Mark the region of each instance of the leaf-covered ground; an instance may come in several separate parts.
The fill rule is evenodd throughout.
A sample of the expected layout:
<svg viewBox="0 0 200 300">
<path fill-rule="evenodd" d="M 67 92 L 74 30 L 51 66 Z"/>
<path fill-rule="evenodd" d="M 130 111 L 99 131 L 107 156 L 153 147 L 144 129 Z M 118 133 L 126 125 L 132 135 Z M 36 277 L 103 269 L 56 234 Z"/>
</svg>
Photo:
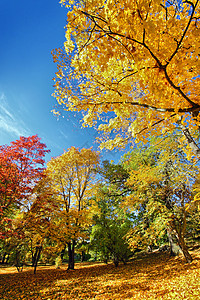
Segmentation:
<svg viewBox="0 0 200 300">
<path fill-rule="evenodd" d="M 120 265 L 117 269 L 111 264 L 90 264 L 88 263 L 76 265 L 76 270 L 70 271 L 63 265 L 61 269 L 39 267 L 35 276 L 32 270 L 26 268 L 22 273 L 16 273 L 14 268 L 4 268 L 0 269 L 0 299 L 4 300 L 33 299 L 43 299 L 47 300 L 54 299 L 69 299 L 73 300 L 88 299 L 145 299 L 193 299 L 195 300 L 200 299 L 200 251 L 193 252 L 194 261 L 190 264 L 186 264 L 182 258 L 170 258 L 166 253 L 152 253 L 146 257 L 135 260 L 125 265 Z"/>
</svg>

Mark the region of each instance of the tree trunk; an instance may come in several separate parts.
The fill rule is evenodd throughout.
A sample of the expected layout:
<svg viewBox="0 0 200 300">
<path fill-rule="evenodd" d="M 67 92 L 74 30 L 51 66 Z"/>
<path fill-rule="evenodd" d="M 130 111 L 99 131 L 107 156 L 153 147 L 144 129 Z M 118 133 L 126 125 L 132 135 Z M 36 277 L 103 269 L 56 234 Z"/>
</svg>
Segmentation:
<svg viewBox="0 0 200 300">
<path fill-rule="evenodd" d="M 118 267 L 119 263 L 119 261 L 117 257 L 114 257 L 114 260 L 113 260 L 115 267 Z"/>
<path fill-rule="evenodd" d="M 179 122 L 178 122 L 181 129 L 190 147 L 193 151 L 195 155 L 199 158 L 200 156 L 200 149 L 199 147 L 191 135 L 191 134 L 188 128 L 185 127 L 181 122 L 182 117 L 181 117 Z"/>
<path fill-rule="evenodd" d="M 193 259 L 192 258 L 192 257 L 189 252 L 187 246 L 185 242 L 184 237 L 179 235 L 178 238 L 178 242 L 181 249 L 185 258 L 187 263 L 191 263 Z"/>
<path fill-rule="evenodd" d="M 84 262 L 85 260 L 85 251 L 82 251 L 81 254 L 81 262 Z"/>
<path fill-rule="evenodd" d="M 169 242 L 170 250 L 170 256 L 177 256 L 179 252 L 180 248 L 174 240 L 174 239 L 172 235 L 169 231 L 170 230 L 167 230 L 167 234 Z"/>
<path fill-rule="evenodd" d="M 22 271 L 20 272 L 22 272 L 23 268 L 23 261 L 21 261 L 21 255 L 20 250 L 16 250 L 15 261 L 15 265 L 16 267 L 18 272 Z"/>
<path fill-rule="evenodd" d="M 42 250 L 42 246 L 36 246 L 36 252 L 35 252 L 33 265 L 34 269 L 34 275 L 36 272 L 37 264 L 40 258 L 41 250 Z"/>
<path fill-rule="evenodd" d="M 71 240 L 73 241 L 71 242 L 66 243 L 68 244 L 68 258 L 69 256 L 68 265 L 68 270 L 74 270 L 74 256 L 75 244 L 75 240 Z"/>
<path fill-rule="evenodd" d="M 63 260 L 66 248 L 66 245 L 64 245 L 64 247 L 61 252 L 60 256 L 63 262 Z"/>
<path fill-rule="evenodd" d="M 32 267 L 34 267 L 36 261 L 37 255 L 37 248 L 38 250 L 37 246 L 35 252 L 32 256 Z"/>
<path fill-rule="evenodd" d="M 1 265 L 2 264 L 6 263 L 5 262 L 5 257 L 6 259 L 7 252 L 4 252 L 2 259 Z"/>
</svg>

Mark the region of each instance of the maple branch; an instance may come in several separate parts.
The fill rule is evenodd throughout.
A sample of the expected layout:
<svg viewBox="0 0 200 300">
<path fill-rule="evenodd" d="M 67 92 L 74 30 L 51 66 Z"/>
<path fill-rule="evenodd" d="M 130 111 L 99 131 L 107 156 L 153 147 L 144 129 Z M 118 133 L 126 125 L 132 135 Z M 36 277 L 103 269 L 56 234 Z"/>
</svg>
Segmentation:
<svg viewBox="0 0 200 300">
<path fill-rule="evenodd" d="M 139 72 L 137 71 L 134 72 L 130 74 L 128 74 L 122 78 L 117 82 L 117 85 L 122 81 L 127 78 L 130 77 L 135 74 Z M 144 68 L 143 67 L 143 69 L 144 69 Z"/>
<path fill-rule="evenodd" d="M 98 19 L 102 21 L 107 24 L 107 21 L 99 17 L 88 14 L 87 12 L 81 11 L 84 15 L 85 15 L 95 24 L 94 27 L 97 27 L 105 33 L 105 34 L 100 37 L 100 38 L 105 36 L 106 35 L 110 36 L 119 43 L 128 51 L 132 58 L 133 58 L 133 57 L 132 53 L 131 53 L 126 45 L 121 41 L 110 35 L 117 35 L 124 38 L 130 39 L 131 38 L 124 36 L 126 35 L 120 35 L 122 34 L 114 33 L 111 29 L 109 25 L 108 27 L 109 31 L 106 30 L 101 26 L 97 23 L 95 19 Z M 140 42 L 135 40 L 135 42 L 139 42 L 140 44 Z M 99 39 L 99 38 L 95 40 L 95 41 Z M 83 45 L 86 46 L 86 45 L 87 44 Z"/>
<path fill-rule="evenodd" d="M 110 35 L 117 35 L 117 36 L 131 40 L 141 45 L 143 45 L 143 43 L 128 36 L 126 36 L 123 34 L 117 33 L 112 31 L 109 25 L 108 28 L 110 30 L 106 30 L 101 26 L 97 23 L 95 19 L 101 20 L 102 21 L 107 24 L 107 21 L 98 16 L 95 16 L 83 11 L 80 11 L 89 18 L 96 26 L 97 27 L 105 33 L 105 34 Z M 120 42 L 119 40 L 116 41 Z"/>
<path fill-rule="evenodd" d="M 111 102 L 103 102 L 95 103 L 96 106 L 97 105 L 114 104 L 129 104 L 135 106 L 139 106 L 143 108 L 146 108 L 154 110 L 161 112 L 175 112 L 175 109 L 173 108 L 160 108 L 143 103 L 127 101 L 124 102 L 120 101 L 113 101 Z M 180 113 L 186 113 L 195 112 L 196 110 L 196 108 L 192 107 L 188 107 L 190 108 L 185 108 L 181 109 L 181 108 L 177 111 Z M 87 104 L 93 104 L 94 106 L 94 103 L 92 102 Z M 112 90 L 115 92 L 118 92 L 114 90 Z"/>
<path fill-rule="evenodd" d="M 177 53 L 184 38 L 188 30 L 190 25 L 193 18 L 194 13 L 199 0 L 197 0 L 195 5 L 191 2 L 187 0 L 183 2 L 190 4 L 192 7 L 192 12 L 190 16 L 190 18 L 186 27 L 180 40 L 177 44 L 177 46 L 174 52 L 169 59 L 166 65 L 166 67 Z"/>
<path fill-rule="evenodd" d="M 165 75 L 165 76 L 168 82 L 172 87 L 178 91 L 185 100 L 191 104 L 194 109 L 200 108 L 200 106 L 192 101 L 192 100 L 189 99 L 187 95 L 183 92 L 179 86 L 176 86 L 170 78 L 167 72 L 166 67 L 163 68 Z"/>
<path fill-rule="evenodd" d="M 145 31 L 144 29 L 143 36 L 143 41 L 142 43 L 134 39 L 127 37 L 127 39 L 129 39 L 133 41 L 138 43 L 138 44 L 142 45 L 148 50 L 152 57 L 157 63 L 160 69 L 164 70 L 165 76 L 169 84 L 180 93 L 182 97 L 190 103 L 194 109 L 200 108 L 200 106 L 195 103 L 191 100 L 189 98 L 181 89 L 178 85 L 177 87 L 170 78 L 168 74 L 166 69 L 168 65 L 168 63 L 164 65 L 161 62 L 158 58 L 146 44 L 145 41 Z M 112 32 L 112 34 L 113 34 L 125 37 L 125 36 L 115 33 Z"/>
<path fill-rule="evenodd" d="M 162 4 L 160 4 L 162 8 L 163 7 L 165 9 L 166 15 L 166 22 L 168 19 L 168 11 L 167 7 L 166 7 Z"/>
<path fill-rule="evenodd" d="M 164 66 L 158 58 L 147 45 L 145 42 L 145 35 L 146 33 L 144 28 L 143 35 L 143 40 L 144 41 L 140 42 L 128 36 L 126 37 L 125 35 L 118 33 L 113 32 L 109 26 L 109 31 L 107 31 L 100 26 L 95 20 L 95 18 L 105 22 L 106 24 L 107 22 L 106 21 L 99 17 L 90 15 L 86 12 L 81 11 L 84 14 L 88 17 L 95 23 L 95 24 L 94 28 L 96 26 L 99 28 L 109 36 L 113 38 L 118 42 L 132 55 L 129 50 L 122 42 L 117 39 L 114 38 L 113 35 L 117 35 L 117 36 L 125 38 L 137 43 L 143 46 L 148 50 L 152 57 L 157 63 L 160 69 L 163 69 L 165 73 L 165 76 L 169 84 L 180 93 L 183 98 L 187 100 L 187 102 L 191 104 L 194 108 L 200 107 L 198 105 L 188 98 L 186 94 L 182 91 L 180 87 L 176 86 L 170 78 L 167 72 L 166 68 L 171 60 L 177 52 L 188 29 L 192 19 L 194 13 L 194 9 L 191 15 L 190 19 L 184 32 L 179 42 L 177 42 L 177 46 L 176 49 L 167 63 Z M 118 92 L 120 95 L 121 97 L 121 93 Z"/>
<path fill-rule="evenodd" d="M 94 25 L 94 26 L 90 32 L 89 38 L 88 39 L 84 45 L 83 44 L 81 51 L 80 49 L 80 53 L 88 44 L 91 39 L 93 31 L 95 30 L 96 25 Z"/>
<path fill-rule="evenodd" d="M 110 37 L 119 43 L 125 48 L 132 58 L 133 59 L 134 58 L 132 54 L 126 45 L 122 42 L 116 38 L 112 36 Z M 106 34 L 109 36 L 110 36 L 110 34 Z"/>
<path fill-rule="evenodd" d="M 146 32 L 144 27 L 143 34 L 143 44 L 145 44 L 145 38 Z"/>
<path fill-rule="evenodd" d="M 161 112 L 161 113 L 170 112 L 175 112 L 175 109 L 173 108 L 160 108 L 143 103 L 127 101 L 123 102 L 123 101 L 102 102 L 87 102 L 89 101 L 85 102 L 90 106 L 100 106 L 118 104 L 128 104 L 134 106 L 141 106 L 139 107 L 150 109 Z M 199 111 L 199 106 L 197 107 L 180 108 L 178 111 L 178 113 L 194 113 Z M 117 93 L 121 96 L 123 95 L 118 91 L 114 89 L 109 88 L 109 90 L 113 90 L 112 91 Z M 82 96 L 92 97 L 93 96 L 98 94 L 99 93 L 95 93 L 91 95 L 86 95 L 82 94 Z M 95 79 L 97 83 L 103 85 L 105 88 L 105 85 Z M 78 105 L 74 105 L 73 108 L 78 108 Z M 106 92 L 106 90 L 102 90 L 98 92 Z M 173 114 L 176 115 L 177 113 Z M 123 78 L 122 79 L 123 81 Z"/>
<path fill-rule="evenodd" d="M 103 83 L 99 81 L 95 78 L 94 77 L 92 74 L 91 76 L 93 79 L 95 81 L 100 85 L 104 86 L 106 89 L 106 85 Z M 121 98 L 122 96 L 122 94 L 118 91 L 114 89 L 112 89 L 112 88 L 108 86 L 107 88 L 110 90 L 111 90 L 118 93 Z"/>
<path fill-rule="evenodd" d="M 100 36 L 89 43 L 87 45 L 88 47 L 90 45 L 97 41 L 106 36 L 106 34 L 104 34 Z M 86 44 L 82 47 L 84 48 L 86 46 Z M 96 33 L 100 31 L 95 31 Z"/>
<path fill-rule="evenodd" d="M 166 118 L 164 118 L 160 120 L 151 125 L 151 127 L 153 127 L 166 120 L 164 119 Z M 148 129 L 147 125 L 146 127 L 143 128 L 143 129 L 136 133 L 136 135 L 138 135 L 142 133 L 144 131 Z M 176 114 L 175 113 L 170 116 L 168 117 L 170 118 L 174 117 Z"/>
<path fill-rule="evenodd" d="M 103 18 L 99 16 L 95 16 L 88 13 L 84 11 L 81 11 L 82 13 L 88 17 L 89 17 L 90 20 L 94 22 L 97 26 L 98 27 L 100 26 L 96 23 L 95 19 L 97 19 L 107 24 L 107 21 Z"/>
<path fill-rule="evenodd" d="M 161 61 L 158 58 L 146 44 L 145 41 L 145 31 L 144 29 L 143 36 L 143 41 L 142 43 L 136 40 L 129 37 L 127 37 L 126 38 L 131 40 L 142 45 L 146 48 L 157 63 L 160 69 L 163 69 L 165 73 L 165 76 L 169 84 L 180 93 L 183 98 L 187 100 L 187 102 L 189 102 L 196 110 L 196 108 L 200 108 L 200 106 L 198 105 L 188 98 L 188 96 L 182 91 L 180 87 L 176 86 L 170 78 L 167 72 L 166 68 L 169 63 L 169 61 L 166 65 L 162 65 Z M 126 36 L 122 35 L 113 32 L 109 34 L 114 34 L 123 37 L 125 37 Z M 177 46 L 178 48 L 180 45 L 181 43 L 179 42 Z M 175 52 L 174 56 L 176 54 Z M 185 33 L 186 35 L 186 32 Z M 181 41 L 182 43 L 182 40 Z"/>
<path fill-rule="evenodd" d="M 199 147 L 194 140 L 191 135 L 189 129 L 184 126 L 181 122 L 179 122 L 179 126 L 181 129 L 190 147 L 193 151 L 197 157 L 200 157 L 200 149 Z"/>
<path fill-rule="evenodd" d="M 169 61 L 167 64 L 163 65 L 158 58 L 145 43 L 143 45 L 149 52 L 153 58 L 154 58 L 158 65 L 160 69 L 164 71 L 165 75 L 166 78 L 169 84 L 180 93 L 183 98 L 192 105 L 192 107 L 196 109 L 199 108 L 200 108 L 200 106 L 195 103 L 191 100 L 189 98 L 181 89 L 178 85 L 177 87 L 170 78 L 167 72 L 167 67 L 169 63 Z M 177 53 L 178 49 L 177 47 L 177 51 L 173 54 L 175 55 Z"/>
<path fill-rule="evenodd" d="M 118 33 L 113 32 L 109 26 L 109 31 L 106 30 L 101 27 L 95 20 L 95 18 L 105 22 L 106 24 L 107 22 L 100 17 L 94 16 L 82 11 L 82 13 L 86 15 L 88 17 L 93 21 L 95 25 L 94 25 L 93 29 L 96 27 L 100 28 L 105 34 L 111 37 L 121 44 L 129 53 L 129 54 L 133 57 L 129 50 L 120 40 L 116 39 L 113 35 L 117 35 L 117 36 L 125 38 L 137 43 L 143 46 L 148 50 L 152 57 L 157 63 L 159 67 L 159 68 L 164 70 L 165 76 L 169 84 L 180 93 L 183 98 L 194 108 L 200 108 L 200 106 L 195 103 L 191 100 L 189 98 L 181 89 L 178 85 L 177 87 L 170 78 L 168 74 L 166 69 L 170 61 L 174 56 L 177 52 L 188 29 L 192 19 L 193 15 L 193 13 L 191 16 L 187 26 L 179 42 L 177 40 L 177 45 L 176 49 L 171 57 L 168 62 L 164 65 L 161 62 L 158 58 L 147 45 L 145 42 L 145 35 L 146 33 L 144 28 L 143 35 L 143 40 L 144 41 L 140 42 L 128 36 L 126 37 L 125 35 Z M 122 96 L 120 92 L 118 91 L 117 91 L 120 96 Z M 166 110 L 169 111 L 174 111 L 174 109 Z M 128 75 L 124 78 L 131 76 L 132 75 Z M 110 88 L 108 88 L 111 90 L 116 91 Z M 119 82 L 123 80 L 122 78 Z M 102 85 L 99 81 L 98 83 Z M 134 75 L 136 72 L 132 74 Z M 185 112 L 187 111 L 182 111 Z"/>
</svg>

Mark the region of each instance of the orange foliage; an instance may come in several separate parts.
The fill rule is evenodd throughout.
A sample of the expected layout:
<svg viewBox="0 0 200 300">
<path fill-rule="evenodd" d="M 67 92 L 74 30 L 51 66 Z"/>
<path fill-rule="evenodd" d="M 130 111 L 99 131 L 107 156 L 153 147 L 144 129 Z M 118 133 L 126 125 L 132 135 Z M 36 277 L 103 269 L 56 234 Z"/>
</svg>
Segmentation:
<svg viewBox="0 0 200 300">
<path fill-rule="evenodd" d="M 33 275 L 31 271 L 27 268 L 24 273 L 6 273 L 1 269 L 0 282 L 0 296 L 2 300 L 23 299 L 44 299 L 61 299 L 65 300 L 86 299 L 145 299 L 198 299 L 200 288 L 199 276 L 200 268 L 200 251 L 193 252 L 194 260 L 191 264 L 185 264 L 182 258 L 170 258 L 166 253 L 155 253 L 149 254 L 126 265 L 120 265 L 117 269 L 111 264 L 106 265 L 99 263 L 86 263 L 77 265 L 76 271 L 68 271 L 64 265 L 61 269 L 55 269 L 55 267 L 39 267 L 36 275 Z"/>
</svg>

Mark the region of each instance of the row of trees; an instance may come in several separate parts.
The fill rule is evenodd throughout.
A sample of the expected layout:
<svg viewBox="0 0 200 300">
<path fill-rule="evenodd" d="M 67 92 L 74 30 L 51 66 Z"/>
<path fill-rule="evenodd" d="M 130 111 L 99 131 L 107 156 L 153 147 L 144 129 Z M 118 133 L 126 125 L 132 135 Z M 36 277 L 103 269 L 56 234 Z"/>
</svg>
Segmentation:
<svg viewBox="0 0 200 300">
<path fill-rule="evenodd" d="M 45 263 L 55 261 L 60 262 L 67 256 L 69 269 L 74 269 L 75 259 L 75 252 L 79 253 L 83 259 L 87 253 L 93 254 L 93 258 L 97 258 L 106 262 L 111 258 L 117 267 L 120 260 L 125 263 L 136 251 L 169 245 L 171 254 L 175 254 L 177 246 L 183 253 L 188 263 L 193 260 L 188 250 L 187 243 L 199 242 L 200 229 L 199 224 L 200 216 L 195 196 L 198 192 L 199 176 L 199 166 L 186 157 L 180 146 L 180 132 L 175 132 L 164 137 L 151 139 L 148 145 L 142 143 L 122 157 L 118 164 L 105 160 L 101 165 L 99 154 L 91 149 L 79 149 L 72 147 L 58 157 L 50 159 L 45 168 L 38 166 L 44 164 L 43 157 L 48 151 L 37 136 L 22 138 L 8 146 L 1 147 L 0 197 L 1 211 L 0 219 L 1 237 L 1 257 L 3 263 L 7 262 L 14 263 L 19 271 L 23 266 L 23 261 L 30 261 L 35 271 L 40 258 Z"/>
</svg>

